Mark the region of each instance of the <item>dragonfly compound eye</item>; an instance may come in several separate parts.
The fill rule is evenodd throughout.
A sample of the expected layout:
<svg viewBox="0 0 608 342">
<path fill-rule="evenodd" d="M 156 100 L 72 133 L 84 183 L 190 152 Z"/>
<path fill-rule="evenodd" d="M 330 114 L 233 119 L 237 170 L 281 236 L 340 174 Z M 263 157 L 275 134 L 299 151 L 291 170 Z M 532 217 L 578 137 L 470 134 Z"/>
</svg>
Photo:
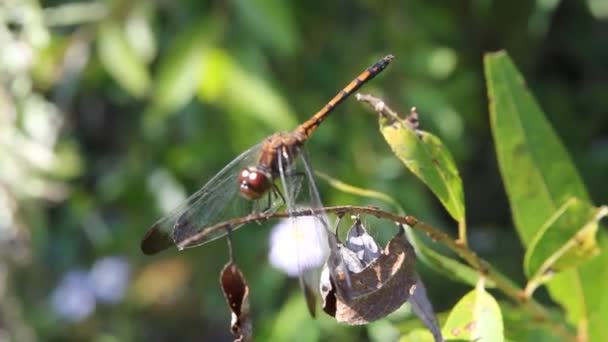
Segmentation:
<svg viewBox="0 0 608 342">
<path fill-rule="evenodd" d="M 241 171 L 238 179 L 240 186 L 240 191 L 243 196 L 248 199 L 253 200 L 260 198 L 263 194 L 267 192 L 271 185 L 270 177 L 264 172 L 254 167 L 248 167 Z"/>
</svg>

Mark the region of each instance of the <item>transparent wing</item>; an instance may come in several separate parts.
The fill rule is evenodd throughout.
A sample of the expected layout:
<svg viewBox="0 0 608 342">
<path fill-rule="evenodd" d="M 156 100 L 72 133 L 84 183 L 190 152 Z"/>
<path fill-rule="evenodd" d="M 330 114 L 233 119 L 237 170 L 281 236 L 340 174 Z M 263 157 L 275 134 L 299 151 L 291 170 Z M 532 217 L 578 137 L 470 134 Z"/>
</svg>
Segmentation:
<svg viewBox="0 0 608 342">
<path fill-rule="evenodd" d="M 323 211 L 318 217 L 323 229 L 314 229 L 320 247 L 324 248 L 327 256 L 325 259 L 330 265 L 329 269 L 331 277 L 337 281 L 343 281 L 346 285 L 346 289 L 350 289 L 351 283 L 346 263 L 343 259 L 340 250 L 339 242 L 337 238 L 337 232 L 331 231 L 328 218 Z M 312 167 L 307 154 L 304 149 L 301 154 L 301 159 L 308 183 L 308 200 L 312 208 L 323 208 L 313 175 Z M 304 274 L 304 277 L 309 277 L 314 281 L 307 285 L 314 285 L 316 294 L 319 292 L 319 283 L 322 265 L 318 269 L 312 270 Z M 350 298 L 349 293 L 345 293 L 342 289 L 338 289 L 342 298 Z M 304 281 L 308 280 L 305 278 Z"/>
<path fill-rule="evenodd" d="M 291 216 L 290 220 L 293 232 L 299 242 L 295 252 L 300 284 L 305 295 L 309 311 L 314 316 L 317 296 L 319 287 L 320 273 L 329 253 L 327 241 L 328 220 L 325 214 L 319 214 L 312 220 L 306 220 L 308 225 L 299 224 L 299 219 Z M 297 159 L 285 164 L 285 155 L 279 157 L 279 169 L 284 191 L 284 195 L 288 211 L 303 207 L 318 208 L 322 207 L 305 150 L 302 148 L 295 153 Z"/>
<path fill-rule="evenodd" d="M 282 201 L 272 200 L 272 196 L 263 196 L 258 203 L 246 199 L 239 194 L 238 175 L 242 169 L 255 164 L 260 151 L 261 143 L 240 154 L 212 178 L 199 190 L 191 196 L 169 214 L 158 221 L 150 228 L 142 240 L 141 249 L 146 254 L 154 254 L 178 243 L 202 231 L 207 227 L 226 220 L 247 215 L 253 211 L 269 211 L 276 210 Z M 219 230 L 183 247 L 194 247 L 208 242 L 225 235 L 226 230 Z M 234 229 L 239 227 L 230 227 Z"/>
</svg>

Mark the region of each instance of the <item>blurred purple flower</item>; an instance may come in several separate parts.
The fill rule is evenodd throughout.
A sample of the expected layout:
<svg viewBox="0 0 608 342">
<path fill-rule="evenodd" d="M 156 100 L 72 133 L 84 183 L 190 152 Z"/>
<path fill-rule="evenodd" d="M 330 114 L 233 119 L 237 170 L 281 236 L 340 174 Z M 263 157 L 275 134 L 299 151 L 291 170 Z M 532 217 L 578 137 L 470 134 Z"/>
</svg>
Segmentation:
<svg viewBox="0 0 608 342">
<path fill-rule="evenodd" d="M 74 270 L 65 274 L 58 285 L 53 291 L 51 299 L 51 305 L 54 312 L 62 318 L 67 320 L 77 322 L 87 318 L 95 310 L 95 297 L 93 292 L 89 286 L 88 274 L 82 270 Z"/>
<path fill-rule="evenodd" d="M 283 271 L 292 277 L 297 277 L 303 270 L 321 267 L 327 259 L 329 252 L 326 231 L 319 219 L 311 216 L 306 216 L 283 220 L 273 227 L 271 234 L 270 241 L 269 261 L 271 265 Z"/>
<path fill-rule="evenodd" d="M 89 285 L 95 296 L 99 302 L 113 304 L 120 302 L 123 298 L 129 283 L 130 273 L 130 267 L 125 257 L 115 256 L 104 258 L 95 262 L 89 274 Z"/>
</svg>

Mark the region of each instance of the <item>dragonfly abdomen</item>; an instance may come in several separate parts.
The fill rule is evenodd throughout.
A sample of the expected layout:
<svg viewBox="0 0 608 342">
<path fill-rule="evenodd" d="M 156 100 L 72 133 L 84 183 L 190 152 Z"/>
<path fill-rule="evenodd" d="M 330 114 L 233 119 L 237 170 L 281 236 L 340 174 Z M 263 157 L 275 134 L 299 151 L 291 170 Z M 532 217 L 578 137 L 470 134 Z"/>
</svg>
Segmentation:
<svg viewBox="0 0 608 342">
<path fill-rule="evenodd" d="M 308 120 L 297 127 L 295 131 L 299 132 L 307 138 L 311 135 L 314 131 L 322 122 L 335 108 L 337 106 L 368 81 L 372 79 L 387 67 L 390 62 L 394 59 L 394 55 L 388 55 L 364 71 L 354 79 L 328 102 L 324 107 L 315 114 Z"/>
</svg>

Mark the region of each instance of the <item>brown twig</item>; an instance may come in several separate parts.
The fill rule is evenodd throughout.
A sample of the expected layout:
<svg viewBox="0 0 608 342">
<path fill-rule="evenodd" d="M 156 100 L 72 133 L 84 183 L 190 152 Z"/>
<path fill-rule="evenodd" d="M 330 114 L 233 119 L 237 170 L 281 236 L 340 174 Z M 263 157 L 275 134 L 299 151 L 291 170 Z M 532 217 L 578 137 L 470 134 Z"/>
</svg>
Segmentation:
<svg viewBox="0 0 608 342">
<path fill-rule="evenodd" d="M 404 224 L 427 235 L 434 241 L 444 245 L 457 254 L 486 278 L 490 280 L 506 295 L 521 305 L 534 315 L 535 319 L 547 323 L 558 333 L 571 341 L 575 341 L 575 336 L 563 326 L 562 322 L 555 321 L 549 314 L 546 309 L 532 298 L 525 298 L 524 290 L 498 271 L 491 267 L 489 263 L 482 258 L 478 257 L 476 253 L 454 239 L 444 232 L 412 216 L 401 216 L 383 210 L 377 207 L 367 206 L 335 206 L 333 207 L 298 209 L 290 212 L 262 213 L 254 214 L 225 221 L 212 226 L 205 227 L 198 233 L 185 240 L 181 241 L 178 245 L 180 249 L 186 246 L 195 245 L 197 241 L 203 240 L 208 235 L 217 231 L 239 226 L 248 223 L 266 221 L 270 219 L 316 215 L 324 212 L 334 214 L 338 216 L 364 214 Z"/>
</svg>

